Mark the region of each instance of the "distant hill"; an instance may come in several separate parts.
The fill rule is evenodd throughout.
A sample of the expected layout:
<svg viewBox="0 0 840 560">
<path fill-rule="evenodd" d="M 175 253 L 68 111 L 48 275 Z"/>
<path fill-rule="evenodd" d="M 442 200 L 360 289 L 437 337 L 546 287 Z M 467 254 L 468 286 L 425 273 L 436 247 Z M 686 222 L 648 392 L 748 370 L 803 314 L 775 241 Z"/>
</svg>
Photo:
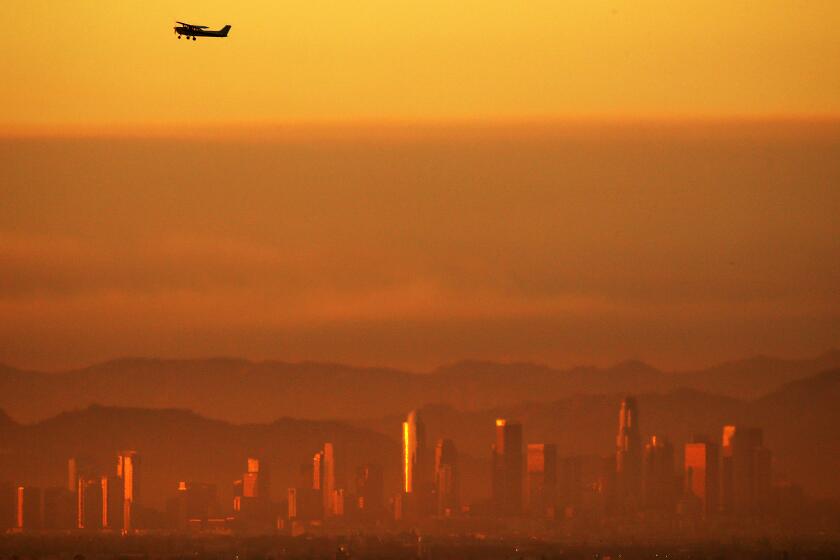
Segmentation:
<svg viewBox="0 0 840 560">
<path fill-rule="evenodd" d="M 840 351 L 834 350 L 814 359 L 788 360 L 762 357 L 733 362 L 694 372 L 667 373 L 638 361 L 624 362 L 608 368 L 580 367 L 562 370 L 529 363 L 460 362 L 423 375 L 385 368 L 363 368 L 327 363 L 254 362 L 227 358 L 194 360 L 120 359 L 76 370 L 57 373 L 31 372 L 0 366 L 0 407 L 18 421 L 35 421 L 95 403 L 116 406 L 190 409 L 202 415 L 237 422 L 265 422 L 281 416 L 312 419 L 361 418 L 398 413 L 428 403 L 443 403 L 471 411 L 529 401 L 548 402 L 576 395 L 667 392 L 683 387 L 730 397 L 753 399 L 770 392 L 787 382 L 840 366 Z"/>
<path fill-rule="evenodd" d="M 840 408 L 840 369 L 833 369 L 812 377 L 792 382 L 752 403 L 749 408 L 751 418 L 757 425 L 764 426 L 768 443 L 776 452 L 776 458 L 779 466 L 785 469 L 792 479 L 801 481 L 806 488 L 810 488 L 816 493 L 823 490 L 831 495 L 840 496 Z"/>
<path fill-rule="evenodd" d="M 258 456 L 271 474 L 274 498 L 282 499 L 288 486 L 298 485 L 301 465 L 311 462 L 312 457 L 325 441 L 335 442 L 338 476 L 352 485 L 354 468 L 368 461 L 384 465 L 391 463 L 389 485 L 396 487 L 399 483 L 392 478 L 398 474 L 399 447 L 397 442 L 374 432 L 331 421 L 311 421 L 283 418 L 271 423 L 236 425 L 221 421 L 207 419 L 187 411 L 103 407 L 97 405 L 81 410 L 65 413 L 35 424 L 0 423 L 0 479 L 46 487 L 66 484 L 67 459 L 72 456 L 83 457 L 93 465 L 98 473 L 114 473 L 116 466 L 116 453 L 122 449 L 137 449 L 141 456 L 142 491 L 149 504 L 162 508 L 167 497 L 173 495 L 180 479 L 215 483 L 226 507 L 232 494 L 232 482 L 243 473 L 247 456 Z"/>
<path fill-rule="evenodd" d="M 300 465 L 308 462 L 325 440 L 335 442 L 340 472 L 351 489 L 354 467 L 370 461 L 385 467 L 387 493 L 396 492 L 400 478 L 400 414 L 342 422 L 281 419 L 268 423 L 237 424 L 204 418 L 192 412 L 92 406 L 28 425 L 20 424 L 0 414 L 0 479 L 46 486 L 64 483 L 66 459 L 74 454 L 91 458 L 104 473 L 112 471 L 115 453 L 121 448 L 135 448 L 142 454 L 144 493 L 151 504 L 160 506 L 181 479 L 215 482 L 226 505 L 232 480 L 240 476 L 247 455 L 261 456 L 271 472 L 275 498 L 281 499 L 285 488 L 298 482 Z M 638 395 L 641 433 L 668 436 L 678 450 L 694 433 L 704 433 L 718 440 L 722 425 L 732 422 L 764 427 L 766 443 L 773 451 L 776 472 L 802 484 L 811 495 L 840 497 L 840 431 L 840 368 L 786 384 L 760 399 L 749 402 L 687 389 Z M 505 417 L 523 422 L 525 442 L 556 442 L 561 456 L 589 454 L 604 455 L 613 452 L 620 393 L 604 395 L 578 395 L 549 402 L 531 402 L 463 412 L 448 405 L 429 405 L 422 408 L 430 448 L 438 437 L 453 437 L 460 453 L 463 492 L 467 501 L 486 496 L 489 486 L 489 451 L 496 417 Z"/>
</svg>

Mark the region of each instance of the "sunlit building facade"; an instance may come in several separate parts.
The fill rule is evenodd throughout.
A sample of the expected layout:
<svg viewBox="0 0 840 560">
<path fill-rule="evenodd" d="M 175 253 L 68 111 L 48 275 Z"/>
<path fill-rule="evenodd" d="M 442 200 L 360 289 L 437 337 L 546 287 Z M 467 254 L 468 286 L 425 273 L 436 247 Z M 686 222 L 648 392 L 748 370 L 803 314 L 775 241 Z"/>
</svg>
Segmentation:
<svg viewBox="0 0 840 560">
<path fill-rule="evenodd" d="M 100 480 L 102 500 L 102 528 L 109 529 L 115 531 L 122 531 L 125 527 L 123 515 L 125 511 L 124 502 L 124 481 L 118 477 L 110 476 L 102 476 Z"/>
<path fill-rule="evenodd" d="M 135 517 L 138 505 L 139 491 L 139 456 L 137 452 L 132 450 L 128 450 L 120 453 L 118 457 L 117 476 L 122 482 L 122 496 L 123 506 L 122 523 L 122 531 L 125 533 L 131 533 L 135 528 Z"/>
<path fill-rule="evenodd" d="M 422 491 L 425 481 L 423 474 L 423 466 L 426 449 L 426 443 L 425 426 L 421 419 L 418 411 L 414 410 L 410 412 L 402 425 L 403 429 L 403 491 L 407 494 Z"/>
<path fill-rule="evenodd" d="M 718 513 L 720 490 L 720 450 L 719 446 L 702 438 L 695 438 L 694 442 L 686 444 L 684 450 L 684 489 L 686 494 L 692 496 L 698 500 L 702 517 L 707 519 Z"/>
<path fill-rule="evenodd" d="M 405 515 L 418 515 L 425 514 L 430 508 L 431 481 L 430 470 L 427 454 L 425 426 L 417 410 L 412 410 L 402 425 L 402 490 L 405 495 L 402 508 Z"/>
<path fill-rule="evenodd" d="M 268 499 L 270 492 L 270 477 L 268 472 L 265 468 L 261 468 L 261 463 L 258 458 L 248 457 L 246 464 L 246 471 L 243 475 L 242 482 L 242 494 L 244 498 L 261 499 Z"/>
<path fill-rule="evenodd" d="M 334 447 L 332 443 L 328 442 L 324 444 L 323 449 L 315 454 L 313 458 L 313 489 L 320 491 L 324 518 L 334 516 L 336 509 L 335 504 L 336 476 Z"/>
<path fill-rule="evenodd" d="M 43 520 L 42 498 L 41 489 L 29 486 L 19 486 L 17 489 L 16 512 L 16 528 L 27 531 L 41 529 Z"/>
</svg>

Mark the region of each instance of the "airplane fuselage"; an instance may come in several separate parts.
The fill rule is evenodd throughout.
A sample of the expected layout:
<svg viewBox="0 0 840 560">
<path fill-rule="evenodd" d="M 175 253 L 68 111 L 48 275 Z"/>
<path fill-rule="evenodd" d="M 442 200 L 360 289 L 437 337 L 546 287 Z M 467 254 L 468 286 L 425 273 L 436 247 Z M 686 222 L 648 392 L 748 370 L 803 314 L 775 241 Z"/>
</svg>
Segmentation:
<svg viewBox="0 0 840 560">
<path fill-rule="evenodd" d="M 197 29 L 197 28 L 186 26 L 175 26 L 174 29 L 179 36 L 194 37 L 227 37 L 231 26 L 227 25 L 218 30 Z"/>
</svg>

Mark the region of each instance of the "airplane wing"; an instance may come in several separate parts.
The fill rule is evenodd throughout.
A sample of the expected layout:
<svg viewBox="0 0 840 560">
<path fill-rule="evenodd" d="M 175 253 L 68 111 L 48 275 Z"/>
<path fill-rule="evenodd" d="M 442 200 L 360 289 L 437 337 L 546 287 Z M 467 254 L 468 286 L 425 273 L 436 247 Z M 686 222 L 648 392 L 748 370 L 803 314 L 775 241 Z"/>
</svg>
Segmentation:
<svg viewBox="0 0 840 560">
<path fill-rule="evenodd" d="M 184 22 L 176 21 L 176 23 L 177 23 L 184 26 L 195 29 L 205 29 L 208 27 L 206 26 L 189 24 Z"/>
</svg>

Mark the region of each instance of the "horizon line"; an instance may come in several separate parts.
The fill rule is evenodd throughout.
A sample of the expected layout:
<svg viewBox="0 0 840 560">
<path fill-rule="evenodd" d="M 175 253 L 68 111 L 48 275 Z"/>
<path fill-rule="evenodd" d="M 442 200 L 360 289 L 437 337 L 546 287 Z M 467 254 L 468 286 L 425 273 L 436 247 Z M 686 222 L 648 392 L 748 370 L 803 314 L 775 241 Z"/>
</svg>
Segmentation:
<svg viewBox="0 0 840 560">
<path fill-rule="evenodd" d="M 430 117 L 426 116 L 389 117 L 385 116 L 307 117 L 263 120 L 178 121 L 166 120 L 143 122 L 124 121 L 104 122 L 0 123 L 0 139 L 103 138 L 227 138 L 236 139 L 243 134 L 257 135 L 257 139 L 275 139 L 289 133 L 306 133 L 347 134 L 400 132 L 409 134 L 421 132 L 439 132 L 454 129 L 473 130 L 530 128 L 536 130 L 560 126 L 621 128 L 625 127 L 722 126 L 779 125 L 840 125 L 840 112 L 798 113 L 738 113 L 726 114 L 652 113 L 622 114 L 614 113 Z"/>
<path fill-rule="evenodd" d="M 701 371 L 734 363 L 758 359 L 766 359 L 784 361 L 800 361 L 815 360 L 839 352 L 838 346 L 830 346 L 820 352 L 793 357 L 759 352 L 710 362 L 688 368 L 671 369 L 659 367 L 644 359 L 633 357 L 610 361 L 608 365 L 600 365 L 579 363 L 575 364 L 561 365 L 530 359 L 461 358 L 443 362 L 431 368 L 418 368 L 381 364 L 365 364 L 332 360 L 265 358 L 252 358 L 240 356 L 211 355 L 190 357 L 125 355 L 91 361 L 83 365 L 70 365 L 57 368 L 34 368 L 12 365 L 7 361 L 0 359 L 0 367 L 6 367 L 25 373 L 63 374 L 112 363 L 124 361 L 194 362 L 199 361 L 216 361 L 225 360 L 246 362 L 252 364 L 317 365 L 346 367 L 351 369 L 370 370 L 374 369 L 387 370 L 414 375 L 433 375 L 442 369 L 468 363 L 480 363 L 505 366 L 527 365 L 561 371 L 590 368 L 606 370 L 630 363 L 637 363 L 667 374 L 677 375 Z"/>
</svg>

